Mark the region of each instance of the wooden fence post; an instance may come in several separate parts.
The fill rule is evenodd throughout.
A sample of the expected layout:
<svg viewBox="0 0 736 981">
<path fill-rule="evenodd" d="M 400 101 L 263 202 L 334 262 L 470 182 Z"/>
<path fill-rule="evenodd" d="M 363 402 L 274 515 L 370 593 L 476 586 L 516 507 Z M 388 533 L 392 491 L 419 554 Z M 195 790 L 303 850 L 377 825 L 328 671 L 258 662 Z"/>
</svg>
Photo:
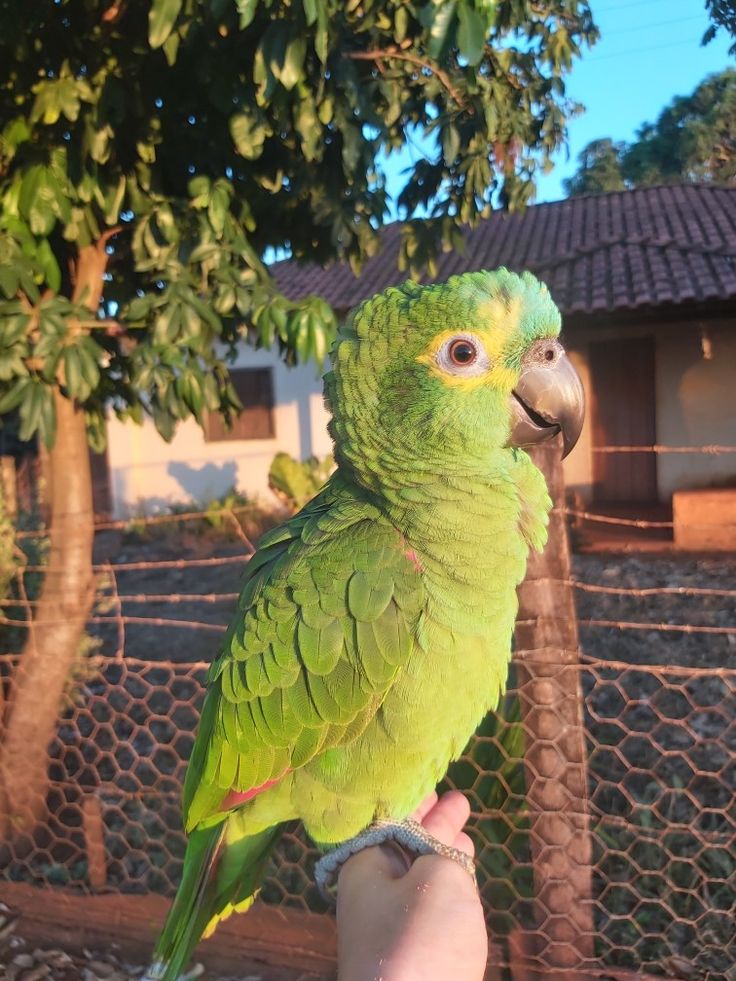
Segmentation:
<svg viewBox="0 0 736 981">
<path fill-rule="evenodd" d="M 82 808 L 83 824 L 86 846 L 89 885 L 95 890 L 103 890 L 107 884 L 107 878 L 106 855 L 104 841 L 104 822 L 100 797 L 94 793 L 85 793 L 82 800 Z"/>
<path fill-rule="evenodd" d="M 532 457 L 545 474 L 555 509 L 551 515 L 549 541 L 543 554 L 531 556 L 526 580 L 519 591 L 520 607 L 516 638 L 519 691 L 527 743 L 526 756 L 531 851 L 536 902 L 536 937 L 533 946 L 536 971 L 563 974 L 566 981 L 583 981 L 594 960 L 594 924 L 592 898 L 592 846 L 589 829 L 585 737 L 576 612 L 571 579 L 570 553 L 564 510 L 566 496 L 558 440 L 533 449 Z M 525 966 L 521 976 L 529 977 L 529 961 Z"/>
</svg>

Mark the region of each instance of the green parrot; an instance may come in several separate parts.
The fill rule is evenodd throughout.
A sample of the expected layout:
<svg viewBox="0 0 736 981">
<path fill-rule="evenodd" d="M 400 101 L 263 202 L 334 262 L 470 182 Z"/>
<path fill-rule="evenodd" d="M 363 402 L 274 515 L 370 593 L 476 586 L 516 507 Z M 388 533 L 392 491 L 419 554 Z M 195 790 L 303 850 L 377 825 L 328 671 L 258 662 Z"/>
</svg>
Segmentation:
<svg viewBox="0 0 736 981">
<path fill-rule="evenodd" d="M 337 334 L 324 384 L 337 469 L 317 496 L 285 524 L 266 534 L 249 562 L 236 613 L 208 676 L 208 688 L 183 792 L 184 825 L 189 835 L 182 881 L 154 953 L 148 978 L 176 981 L 198 941 L 234 910 L 246 910 L 256 895 L 270 853 L 286 823 L 299 818 L 316 844 L 328 848 L 355 838 L 377 822 L 398 828 L 438 783 L 504 689 L 517 607 L 516 588 L 523 578 L 529 549 L 544 547 L 550 501 L 543 476 L 522 448 L 562 432 L 566 452 L 575 444 L 583 422 L 583 389 L 558 340 L 560 315 L 546 287 L 532 276 L 501 270 L 457 275 L 444 284 L 424 286 L 409 282 L 360 304 Z"/>
</svg>

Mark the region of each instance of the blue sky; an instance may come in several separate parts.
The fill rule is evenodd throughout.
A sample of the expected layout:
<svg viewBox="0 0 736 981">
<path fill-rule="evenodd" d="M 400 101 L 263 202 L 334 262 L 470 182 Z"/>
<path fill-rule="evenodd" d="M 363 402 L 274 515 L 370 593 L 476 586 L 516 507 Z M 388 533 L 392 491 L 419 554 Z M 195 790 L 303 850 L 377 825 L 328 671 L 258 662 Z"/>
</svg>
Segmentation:
<svg viewBox="0 0 736 981">
<path fill-rule="evenodd" d="M 568 94 L 575 100 L 584 104 L 587 111 L 569 123 L 569 152 L 560 152 L 553 172 L 538 179 L 537 201 L 555 200 L 565 197 L 561 180 L 575 172 L 577 155 L 590 140 L 608 136 L 618 140 L 632 140 L 638 127 L 645 121 L 654 121 L 663 107 L 677 94 L 689 94 L 706 75 L 735 64 L 728 54 L 729 39 L 724 31 L 706 47 L 700 47 L 700 40 L 709 23 L 702 0 L 592 0 L 591 6 L 602 37 L 591 50 L 586 49 L 568 76 Z M 391 157 L 386 167 L 391 194 L 397 193 L 401 186 L 400 170 L 410 163 L 410 151 Z"/>
</svg>

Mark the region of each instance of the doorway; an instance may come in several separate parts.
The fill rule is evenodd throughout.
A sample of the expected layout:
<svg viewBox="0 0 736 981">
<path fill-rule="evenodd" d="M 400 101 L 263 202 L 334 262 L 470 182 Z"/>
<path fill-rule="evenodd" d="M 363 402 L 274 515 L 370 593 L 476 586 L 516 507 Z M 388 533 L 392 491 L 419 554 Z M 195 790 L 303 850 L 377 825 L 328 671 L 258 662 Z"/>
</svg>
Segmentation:
<svg viewBox="0 0 736 981">
<path fill-rule="evenodd" d="M 595 453 L 595 447 L 618 446 L 652 446 L 656 441 L 655 351 L 654 337 L 593 342 L 590 346 L 590 404 L 593 456 L 592 465 L 594 502 L 599 503 L 652 503 L 658 500 L 656 458 L 654 453 Z"/>
</svg>

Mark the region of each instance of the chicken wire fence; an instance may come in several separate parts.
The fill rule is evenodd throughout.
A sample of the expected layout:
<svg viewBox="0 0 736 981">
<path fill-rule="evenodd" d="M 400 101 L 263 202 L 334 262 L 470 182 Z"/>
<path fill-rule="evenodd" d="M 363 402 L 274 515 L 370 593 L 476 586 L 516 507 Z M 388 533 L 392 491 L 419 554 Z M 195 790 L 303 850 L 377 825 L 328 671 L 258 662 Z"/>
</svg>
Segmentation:
<svg viewBox="0 0 736 981">
<path fill-rule="evenodd" d="M 509 690 L 497 714 L 488 716 L 446 782 L 470 799 L 480 888 L 497 968 L 514 979 L 577 970 L 591 976 L 626 977 L 637 971 L 690 981 L 736 981 L 736 590 L 717 585 L 724 575 L 734 575 L 736 562 L 728 559 L 688 567 L 685 584 L 656 575 L 631 581 L 624 559 L 595 560 L 565 582 L 577 595 L 581 649 L 537 662 L 538 652 L 521 652 L 511 669 Z M 235 511 L 220 515 L 234 533 L 220 536 L 210 556 L 167 557 L 178 546 L 152 529 L 201 526 L 207 514 L 166 515 L 138 521 L 134 531 L 146 548 L 127 545 L 131 527 L 120 522 L 101 523 L 97 535 L 125 533 L 113 559 L 99 564 L 100 596 L 89 629 L 103 645 L 90 653 L 69 689 L 49 755 L 48 819 L 44 826 L 4 847 L 2 875 L 8 880 L 91 893 L 174 894 L 186 845 L 179 818 L 180 789 L 200 710 L 207 667 L 236 599 L 239 572 L 253 550 Z M 310 874 L 316 854 L 296 827 L 283 837 L 261 894 L 264 902 L 303 911 L 325 911 Z M 44 567 L 27 562 L 14 572 L 16 590 L 4 603 L 3 628 L 21 633 L 34 609 L 26 581 Z M 571 758 L 568 738 L 579 723 L 582 753 Z M 19 655 L 7 652 L 0 661 L 7 682 Z M 663 525 L 631 518 L 631 526 Z"/>
</svg>

